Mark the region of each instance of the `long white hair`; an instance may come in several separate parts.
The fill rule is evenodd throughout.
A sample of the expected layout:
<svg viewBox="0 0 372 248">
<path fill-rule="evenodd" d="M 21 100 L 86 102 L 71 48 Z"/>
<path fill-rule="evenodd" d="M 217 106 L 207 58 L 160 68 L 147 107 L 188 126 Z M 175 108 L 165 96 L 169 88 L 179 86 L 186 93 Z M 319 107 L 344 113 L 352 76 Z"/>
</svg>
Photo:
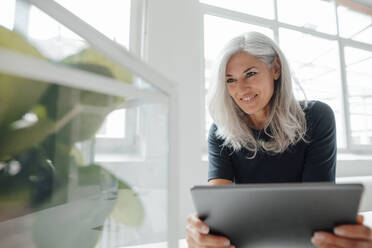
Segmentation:
<svg viewBox="0 0 372 248">
<path fill-rule="evenodd" d="M 284 152 L 290 145 L 294 145 L 301 140 L 306 141 L 305 137 L 306 133 L 306 122 L 305 115 L 298 101 L 295 99 L 292 88 L 292 80 L 288 63 L 283 53 L 273 40 L 262 34 L 257 32 L 248 32 L 234 38 L 226 44 L 215 63 L 211 85 L 210 89 L 208 90 L 207 101 L 209 112 L 213 120 L 217 127 L 216 136 L 225 140 L 223 145 L 230 147 L 237 151 L 244 147 L 254 154 L 249 158 L 254 158 L 258 151 L 265 151 L 272 154 Z M 267 141 L 255 138 L 252 130 L 249 126 L 249 119 L 246 114 L 240 109 L 229 94 L 227 88 L 225 80 L 226 68 L 227 63 L 231 57 L 240 52 L 246 52 L 256 57 L 262 61 L 270 68 L 273 66 L 275 57 L 278 57 L 281 68 L 281 73 L 279 78 L 275 83 L 274 92 L 270 102 L 270 111 L 264 127 L 264 133 L 271 138 Z"/>
</svg>

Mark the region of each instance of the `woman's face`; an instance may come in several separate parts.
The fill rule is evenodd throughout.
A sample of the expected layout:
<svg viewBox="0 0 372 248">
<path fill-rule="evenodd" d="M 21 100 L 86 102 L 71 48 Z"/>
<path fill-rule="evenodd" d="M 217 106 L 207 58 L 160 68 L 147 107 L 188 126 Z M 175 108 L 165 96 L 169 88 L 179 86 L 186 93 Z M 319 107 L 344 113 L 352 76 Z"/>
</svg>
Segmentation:
<svg viewBox="0 0 372 248">
<path fill-rule="evenodd" d="M 263 62 L 256 57 L 245 52 L 241 52 L 232 56 L 229 60 L 226 67 L 226 76 L 225 80 L 229 94 L 233 98 L 235 102 L 244 112 L 252 117 L 266 116 L 270 107 L 269 103 L 274 91 L 274 80 L 278 79 L 280 75 L 280 66 L 277 57 L 275 59 L 274 64 L 271 69 Z"/>
</svg>

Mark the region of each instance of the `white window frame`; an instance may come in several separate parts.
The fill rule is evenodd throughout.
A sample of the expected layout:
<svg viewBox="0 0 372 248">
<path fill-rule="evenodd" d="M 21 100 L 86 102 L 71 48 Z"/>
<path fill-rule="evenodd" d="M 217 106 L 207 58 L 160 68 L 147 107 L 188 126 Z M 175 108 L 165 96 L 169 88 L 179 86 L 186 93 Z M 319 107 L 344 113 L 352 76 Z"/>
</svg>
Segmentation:
<svg viewBox="0 0 372 248">
<path fill-rule="evenodd" d="M 342 91 L 342 103 L 341 114 L 342 116 L 345 135 L 345 148 L 338 148 L 338 153 L 345 153 L 368 154 L 372 151 L 372 145 L 357 145 L 352 143 L 351 138 L 351 130 L 348 97 L 348 91 L 346 75 L 346 70 L 344 50 L 345 46 L 366 50 L 372 52 L 372 44 L 369 44 L 341 37 L 339 32 L 338 11 L 337 13 L 338 0 L 334 0 L 334 10 L 336 13 L 336 21 L 337 33 L 334 35 L 317 31 L 302 27 L 300 27 L 278 21 L 278 13 L 277 0 L 273 0 L 275 16 L 273 20 L 244 13 L 215 6 L 203 3 L 200 2 L 202 24 L 204 27 L 204 15 L 208 15 L 241 22 L 271 29 L 274 34 L 274 39 L 279 45 L 279 28 L 284 28 L 296 31 L 332 41 L 338 42 L 340 63 L 340 75 Z M 204 117 L 202 120 L 202 130 L 205 130 L 206 113 L 204 108 L 202 108 Z M 203 136 L 203 151 L 204 157 L 207 152 L 207 144 Z M 205 86 L 204 89 L 201 101 L 205 107 Z M 204 40 L 200 41 L 204 44 Z"/>
</svg>

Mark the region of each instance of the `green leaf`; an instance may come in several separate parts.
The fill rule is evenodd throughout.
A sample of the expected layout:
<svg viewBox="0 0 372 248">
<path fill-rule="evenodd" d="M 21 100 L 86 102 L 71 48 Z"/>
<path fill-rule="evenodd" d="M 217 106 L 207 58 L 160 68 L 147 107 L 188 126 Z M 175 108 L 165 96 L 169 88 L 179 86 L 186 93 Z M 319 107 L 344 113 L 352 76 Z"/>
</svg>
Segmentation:
<svg viewBox="0 0 372 248">
<path fill-rule="evenodd" d="M 25 113 L 29 111 L 32 106 L 37 103 L 49 85 L 48 84 L 7 74 L 0 73 L 0 126 L 4 126 L 21 118 Z M 0 47 L 27 55 L 37 57 L 43 59 L 42 55 L 20 35 L 1 26 L 0 27 Z"/>
<path fill-rule="evenodd" d="M 103 56 L 97 52 L 91 49 L 86 49 L 76 54 L 68 57 L 63 60 L 62 63 L 67 64 L 92 64 L 99 65 L 108 69 L 112 72 L 114 78 L 121 80 L 128 83 L 132 83 L 133 81 L 133 74 L 128 71 L 124 69 L 120 66 Z"/>
<path fill-rule="evenodd" d="M 10 128 L 4 132 L 0 139 L 0 161 L 16 155 L 28 149 L 37 145 L 42 141 L 52 132 L 55 125 L 54 121 L 46 120 L 40 120 L 33 125 L 25 128 L 15 129 Z"/>
</svg>

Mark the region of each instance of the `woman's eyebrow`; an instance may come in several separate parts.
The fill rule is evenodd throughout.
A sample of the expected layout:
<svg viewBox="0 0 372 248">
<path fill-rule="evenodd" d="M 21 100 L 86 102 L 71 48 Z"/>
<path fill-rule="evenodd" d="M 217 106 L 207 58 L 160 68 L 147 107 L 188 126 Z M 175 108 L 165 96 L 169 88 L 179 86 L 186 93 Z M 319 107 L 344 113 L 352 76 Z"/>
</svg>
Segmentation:
<svg viewBox="0 0 372 248">
<path fill-rule="evenodd" d="M 256 67 L 254 66 L 252 66 L 250 67 L 245 70 L 244 70 L 242 74 L 247 72 L 252 69 Z M 227 77 L 231 77 L 234 75 L 228 74 L 224 75 Z"/>
<path fill-rule="evenodd" d="M 242 73 L 245 73 L 254 68 L 256 67 L 252 66 L 248 68 Z"/>
</svg>

